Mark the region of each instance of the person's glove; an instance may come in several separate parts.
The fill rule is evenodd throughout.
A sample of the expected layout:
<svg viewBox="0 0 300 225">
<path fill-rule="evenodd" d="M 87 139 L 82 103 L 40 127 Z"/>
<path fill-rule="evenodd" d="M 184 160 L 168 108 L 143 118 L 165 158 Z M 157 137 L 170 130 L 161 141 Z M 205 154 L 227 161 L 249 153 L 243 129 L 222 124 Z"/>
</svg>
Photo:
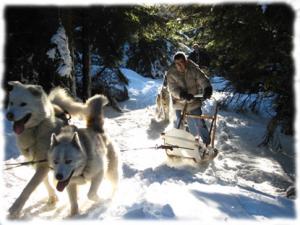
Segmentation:
<svg viewBox="0 0 300 225">
<path fill-rule="evenodd" d="M 189 101 L 193 99 L 195 97 L 193 95 L 188 93 L 185 91 L 181 91 L 180 94 L 180 98 L 183 99 L 188 100 Z"/>
<path fill-rule="evenodd" d="M 213 87 L 209 86 L 204 89 L 203 98 L 205 99 L 209 99 L 211 97 L 212 93 L 212 88 Z"/>
</svg>

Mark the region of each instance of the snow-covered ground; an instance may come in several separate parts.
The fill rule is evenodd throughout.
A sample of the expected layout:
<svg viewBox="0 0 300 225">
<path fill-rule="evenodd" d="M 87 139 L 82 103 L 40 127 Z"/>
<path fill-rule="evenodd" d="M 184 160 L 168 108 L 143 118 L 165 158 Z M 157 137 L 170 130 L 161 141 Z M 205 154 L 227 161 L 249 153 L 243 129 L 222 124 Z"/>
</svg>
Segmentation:
<svg viewBox="0 0 300 225">
<path fill-rule="evenodd" d="M 110 185 L 104 182 L 99 191 L 103 197 L 102 201 L 95 203 L 87 200 L 87 186 L 79 187 L 79 203 L 81 215 L 77 218 L 113 220 L 149 219 L 160 220 L 165 219 L 169 222 L 180 221 L 194 221 L 199 222 L 214 221 L 222 222 L 226 221 L 236 222 L 236 219 L 243 219 L 268 222 L 283 219 L 285 224 L 295 221 L 296 215 L 295 201 L 288 199 L 284 196 L 284 191 L 292 182 L 291 177 L 294 173 L 294 166 L 295 154 L 293 150 L 293 140 L 289 137 L 281 137 L 287 148 L 284 153 L 280 152 L 275 153 L 263 148 L 256 148 L 263 136 L 267 119 L 251 114 L 240 114 L 229 111 L 219 111 L 217 123 L 216 146 L 220 153 L 211 164 L 201 165 L 196 165 L 191 162 L 175 163 L 169 162 L 163 150 L 145 149 L 138 148 L 153 147 L 161 142 L 159 133 L 172 126 L 163 122 L 155 121 L 155 99 L 158 89 L 161 85 L 161 80 L 154 80 L 145 78 L 128 69 L 121 69 L 129 79 L 129 89 L 130 100 L 120 104 L 127 112 L 120 114 L 109 107 L 105 108 L 105 129 L 120 150 L 123 163 L 123 177 L 120 183 L 118 192 L 111 201 L 104 196 Z M 69 212 L 69 204 L 67 193 L 59 193 L 59 201 L 55 207 L 46 207 L 47 196 L 45 188 L 42 184 L 31 196 L 24 208 L 22 218 L 29 220 L 43 219 L 56 221 L 66 218 Z M 29 167 L 22 167 L 13 170 L 3 171 L 4 187 L 2 195 L 3 209 L 2 217 L 6 217 L 9 206 L 13 203 L 33 174 L 33 170 Z M 6 152 L 5 162 L 24 161 L 23 157 L 18 155 L 12 131 L 9 123 L 4 122 L 5 126 Z M 214 93 L 215 98 L 219 98 L 220 93 Z"/>
</svg>

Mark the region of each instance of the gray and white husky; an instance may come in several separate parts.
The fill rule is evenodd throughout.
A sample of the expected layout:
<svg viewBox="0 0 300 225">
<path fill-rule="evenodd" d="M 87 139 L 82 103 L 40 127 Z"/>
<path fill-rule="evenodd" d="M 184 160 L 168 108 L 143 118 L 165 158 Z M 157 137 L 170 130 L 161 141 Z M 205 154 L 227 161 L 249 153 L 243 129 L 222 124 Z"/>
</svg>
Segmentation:
<svg viewBox="0 0 300 225">
<path fill-rule="evenodd" d="M 56 116 L 64 111 L 58 104 L 55 104 L 55 99 L 61 99 L 58 103 L 62 106 L 66 105 L 73 112 L 81 110 L 82 106 L 78 103 L 74 103 L 71 98 L 66 95 L 66 92 L 59 88 L 52 92 L 51 92 L 49 97 L 44 91 L 42 87 L 38 85 L 29 85 L 23 84 L 17 81 L 10 81 L 9 85 L 11 89 L 8 95 L 8 105 L 6 113 L 7 119 L 13 123 L 13 130 L 16 136 L 17 144 L 22 154 L 25 156 L 28 161 L 33 160 L 33 161 L 46 160 L 50 144 L 51 134 L 59 132 L 60 128 L 64 125 L 64 121 Z M 55 191 L 49 184 L 47 175 L 49 170 L 49 166 L 47 162 L 35 164 L 35 173 L 26 186 L 20 195 L 9 209 L 9 216 L 13 218 L 18 217 L 24 205 L 31 194 L 40 183 L 44 182 L 47 188 L 49 195 L 49 203 L 54 204 L 57 200 Z"/>
<path fill-rule="evenodd" d="M 120 174 L 119 169 L 119 156 L 113 145 L 103 130 L 103 106 L 107 103 L 107 99 L 101 95 L 96 95 L 87 101 L 83 109 L 87 122 L 87 127 L 78 129 L 74 126 L 67 126 L 63 127 L 58 135 L 53 132 L 51 139 L 51 146 L 48 155 L 48 159 L 50 166 L 54 171 L 54 175 L 57 181 L 56 189 L 61 192 L 66 188 L 69 196 L 71 207 L 71 216 L 78 214 L 77 191 L 77 185 L 87 182 L 90 182 L 90 188 L 88 194 L 88 199 L 95 201 L 99 200 L 99 197 L 97 193 L 99 187 L 104 177 L 108 178 L 111 182 L 113 186 L 112 194 L 114 192 L 118 183 Z"/>
</svg>

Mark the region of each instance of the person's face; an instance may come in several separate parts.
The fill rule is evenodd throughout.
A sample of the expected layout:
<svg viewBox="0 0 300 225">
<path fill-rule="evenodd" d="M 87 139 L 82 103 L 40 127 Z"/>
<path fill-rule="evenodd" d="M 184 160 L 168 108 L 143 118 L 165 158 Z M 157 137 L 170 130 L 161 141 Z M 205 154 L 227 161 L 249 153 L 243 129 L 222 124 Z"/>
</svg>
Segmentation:
<svg viewBox="0 0 300 225">
<path fill-rule="evenodd" d="M 175 59 L 175 64 L 177 71 L 181 72 L 185 72 L 186 68 L 187 61 L 183 59 L 177 59 L 176 61 Z"/>
</svg>

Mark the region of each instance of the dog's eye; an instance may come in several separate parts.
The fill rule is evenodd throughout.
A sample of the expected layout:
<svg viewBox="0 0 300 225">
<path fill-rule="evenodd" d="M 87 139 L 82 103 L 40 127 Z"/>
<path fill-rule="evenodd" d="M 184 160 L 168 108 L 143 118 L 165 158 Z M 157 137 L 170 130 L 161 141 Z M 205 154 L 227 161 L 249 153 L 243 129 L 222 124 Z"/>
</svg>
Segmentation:
<svg viewBox="0 0 300 225">
<path fill-rule="evenodd" d="M 23 102 L 19 105 L 22 107 L 26 106 L 28 104 L 24 102 Z"/>
<path fill-rule="evenodd" d="M 54 160 L 54 164 L 58 164 L 58 161 L 56 160 Z"/>
<path fill-rule="evenodd" d="M 69 164 L 73 161 L 71 160 L 65 160 L 66 165 L 67 164 Z"/>
</svg>

